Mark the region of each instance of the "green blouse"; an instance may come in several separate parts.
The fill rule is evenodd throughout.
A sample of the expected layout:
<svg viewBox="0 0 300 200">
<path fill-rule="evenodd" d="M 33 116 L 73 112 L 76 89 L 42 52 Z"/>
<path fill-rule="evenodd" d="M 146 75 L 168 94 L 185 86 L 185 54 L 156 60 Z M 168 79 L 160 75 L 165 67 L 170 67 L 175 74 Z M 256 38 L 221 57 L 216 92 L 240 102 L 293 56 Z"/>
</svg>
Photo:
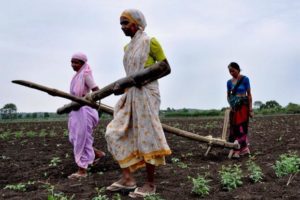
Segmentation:
<svg viewBox="0 0 300 200">
<path fill-rule="evenodd" d="M 152 37 L 150 41 L 150 51 L 148 57 L 148 58 L 145 64 L 145 68 L 146 68 L 156 63 L 157 62 L 162 61 L 166 59 L 166 57 L 162 48 L 160 44 L 155 37 Z M 127 47 L 127 44 L 124 49 L 125 51 Z"/>
</svg>

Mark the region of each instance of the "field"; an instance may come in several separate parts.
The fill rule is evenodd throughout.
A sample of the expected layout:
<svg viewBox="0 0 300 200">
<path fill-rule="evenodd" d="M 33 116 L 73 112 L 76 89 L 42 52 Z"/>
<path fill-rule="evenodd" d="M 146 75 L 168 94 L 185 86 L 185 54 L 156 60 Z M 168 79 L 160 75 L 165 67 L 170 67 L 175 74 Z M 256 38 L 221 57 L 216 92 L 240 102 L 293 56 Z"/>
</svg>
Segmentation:
<svg viewBox="0 0 300 200">
<path fill-rule="evenodd" d="M 296 151 L 300 154 L 300 115 L 281 115 L 279 116 L 270 116 L 256 117 L 251 120 L 249 134 L 252 153 L 252 158 L 256 164 L 260 166 L 264 175 L 262 181 L 257 183 L 252 182 L 249 177 L 246 164 L 250 157 L 243 157 L 237 160 L 227 159 L 228 149 L 214 147 L 207 157 L 204 156 L 207 146 L 201 143 L 166 133 L 168 142 L 173 152 L 171 156 L 167 157 L 167 165 L 158 168 L 156 174 L 157 192 L 162 199 L 173 200 L 200 199 L 197 195 L 191 193 L 193 185 L 190 177 L 196 178 L 198 174 L 203 175 L 209 180 L 210 192 L 204 199 L 300 199 L 300 174 L 296 174 L 287 186 L 290 175 L 277 178 L 273 166 L 282 154 Z M 96 188 L 106 187 L 119 178 L 120 174 L 119 168 L 107 151 L 103 135 L 108 121 L 101 122 L 95 131 L 95 146 L 107 152 L 105 159 L 90 168 L 88 178 L 78 181 L 70 180 L 66 177 L 77 169 L 73 159 L 72 147 L 68 141 L 67 121 L 40 122 L 0 123 L 0 199 L 47 199 L 48 195 L 59 197 L 70 197 L 74 194 L 73 199 L 91 199 L 98 196 Z M 203 135 L 221 136 L 223 122 L 223 118 L 179 118 L 163 120 L 163 123 L 185 130 Z M 222 167 L 232 164 L 240 164 L 243 174 L 242 185 L 235 189 L 228 191 L 223 189 L 219 172 Z M 138 184 L 142 184 L 144 177 L 144 168 L 135 174 Z M 106 195 L 111 199 L 118 199 L 116 194 L 105 191 L 102 195 Z M 127 195 L 122 194 L 119 199 L 130 199 Z"/>
</svg>

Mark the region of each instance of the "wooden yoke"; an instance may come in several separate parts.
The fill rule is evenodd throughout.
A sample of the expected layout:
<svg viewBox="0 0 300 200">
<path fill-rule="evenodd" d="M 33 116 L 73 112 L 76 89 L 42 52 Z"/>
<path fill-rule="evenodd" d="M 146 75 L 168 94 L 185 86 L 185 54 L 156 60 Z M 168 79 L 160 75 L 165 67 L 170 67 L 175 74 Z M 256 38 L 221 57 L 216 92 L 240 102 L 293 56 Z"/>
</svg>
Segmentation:
<svg viewBox="0 0 300 200">
<path fill-rule="evenodd" d="M 71 102 L 72 106 L 68 106 L 68 107 L 72 107 L 72 109 L 75 107 L 79 108 L 80 106 L 87 105 L 93 108 L 98 109 L 99 109 L 99 105 L 102 111 L 108 114 L 113 115 L 113 108 L 109 106 L 104 104 L 100 104 L 100 105 L 92 101 L 90 101 L 84 98 L 77 97 L 65 92 L 56 89 L 43 86 L 32 82 L 21 80 L 14 80 L 13 83 L 19 84 L 28 87 L 43 91 L 53 96 L 56 96 L 65 98 L 73 101 L 75 102 Z M 235 149 L 239 149 L 239 144 L 231 143 L 226 141 L 226 140 L 215 138 L 210 137 L 212 136 L 203 136 L 176 128 L 169 126 L 165 124 L 162 124 L 163 130 L 166 132 L 179 136 L 190 139 L 209 144 L 210 146 L 227 147 L 225 148 Z M 66 104 L 69 105 L 71 104 Z"/>
</svg>

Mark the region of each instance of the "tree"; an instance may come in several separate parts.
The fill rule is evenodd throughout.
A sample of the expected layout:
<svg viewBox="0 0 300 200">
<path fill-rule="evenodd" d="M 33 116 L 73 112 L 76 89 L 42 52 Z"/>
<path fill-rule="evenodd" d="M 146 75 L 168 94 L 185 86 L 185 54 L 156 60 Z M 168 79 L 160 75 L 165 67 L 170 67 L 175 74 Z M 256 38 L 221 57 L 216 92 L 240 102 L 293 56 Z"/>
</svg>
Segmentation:
<svg viewBox="0 0 300 200">
<path fill-rule="evenodd" d="M 286 107 L 287 112 L 293 114 L 295 114 L 300 113 L 300 105 L 292 103 L 289 103 Z"/>
<path fill-rule="evenodd" d="M 50 116 L 48 112 L 44 112 L 44 118 L 49 118 L 49 116 Z"/>
<path fill-rule="evenodd" d="M 4 119 L 9 119 L 16 118 L 17 116 L 17 109 L 16 105 L 12 103 L 9 103 L 5 105 L 4 106 L 1 110 L 0 108 L 1 117 Z"/>
<path fill-rule="evenodd" d="M 4 109 L 9 109 L 13 112 L 17 112 L 17 108 L 15 104 L 11 103 L 6 104 L 3 108 Z"/>
<path fill-rule="evenodd" d="M 267 101 L 264 105 L 263 103 L 260 107 L 260 109 L 279 109 L 283 107 L 279 104 L 279 103 L 274 100 L 269 100 L 271 101 Z"/>
<path fill-rule="evenodd" d="M 254 104 L 254 108 L 257 109 L 258 109 L 264 104 L 260 101 L 255 101 Z"/>
</svg>

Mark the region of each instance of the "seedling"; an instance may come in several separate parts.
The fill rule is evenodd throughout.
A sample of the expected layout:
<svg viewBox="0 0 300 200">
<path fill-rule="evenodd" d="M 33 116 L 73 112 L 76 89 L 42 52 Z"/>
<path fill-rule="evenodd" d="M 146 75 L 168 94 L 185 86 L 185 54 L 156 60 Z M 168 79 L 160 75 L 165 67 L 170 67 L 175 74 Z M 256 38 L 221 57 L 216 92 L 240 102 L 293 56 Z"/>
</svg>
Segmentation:
<svg viewBox="0 0 300 200">
<path fill-rule="evenodd" d="M 39 134 L 39 137 L 45 137 L 47 134 L 45 130 L 46 129 L 42 129 Z"/>
<path fill-rule="evenodd" d="M 31 138 L 36 136 L 38 134 L 36 132 L 32 131 L 28 131 L 26 134 L 27 137 Z"/>
<path fill-rule="evenodd" d="M 152 195 L 148 195 L 144 197 L 144 200 L 165 200 L 158 195 L 160 194 L 150 194 Z"/>
<path fill-rule="evenodd" d="M 58 157 L 53 157 L 52 160 L 51 160 L 49 165 L 50 167 L 53 166 L 55 167 L 56 166 L 60 163 L 62 162 L 60 158 Z"/>
<path fill-rule="evenodd" d="M 114 200 L 121 200 L 121 195 L 118 193 L 114 194 L 115 195 L 111 198 Z"/>
<path fill-rule="evenodd" d="M 201 197 L 203 197 L 209 194 L 210 188 L 211 187 L 207 184 L 211 181 L 204 178 L 206 177 L 200 175 L 199 174 L 197 178 L 188 177 L 192 180 L 193 185 L 192 192 L 193 193 L 200 196 Z"/>
<path fill-rule="evenodd" d="M 105 192 L 105 188 L 103 187 L 100 189 L 97 187 L 95 188 L 97 192 L 97 196 L 91 199 L 94 200 L 108 200 L 110 199 L 106 196 L 108 195 L 102 194 Z"/>
<path fill-rule="evenodd" d="M 20 183 L 13 185 L 7 185 L 3 188 L 6 189 L 8 189 L 16 191 L 26 191 L 26 185 L 32 185 L 36 183 L 33 181 L 29 181 L 26 183 Z"/>
<path fill-rule="evenodd" d="M 180 159 L 174 157 L 174 158 L 171 159 L 172 163 L 176 164 L 178 167 L 183 169 L 188 168 L 188 165 L 180 161 Z"/>
<path fill-rule="evenodd" d="M 6 132 L 5 132 L 1 134 L 0 135 L 0 139 L 3 140 L 8 140 L 10 136 L 10 133 Z"/>
<path fill-rule="evenodd" d="M 22 131 L 19 131 L 15 132 L 15 138 L 17 139 L 23 137 L 23 135 L 24 135 Z"/>
<path fill-rule="evenodd" d="M 3 188 L 6 189 L 8 189 L 16 191 L 22 191 L 22 192 L 26 191 L 26 184 L 22 183 L 17 183 L 19 184 L 11 185 L 7 185 Z"/>
<path fill-rule="evenodd" d="M 250 156 L 250 160 L 247 161 L 247 163 L 248 171 L 250 172 L 249 176 L 250 178 L 254 183 L 261 182 L 261 181 L 263 177 L 262 169 L 255 163 L 254 163 L 253 159 L 252 161 Z"/>
<path fill-rule="evenodd" d="M 219 173 L 221 177 L 221 182 L 224 188 L 225 189 L 230 191 L 231 190 L 237 188 L 237 187 L 242 185 L 242 172 L 240 168 L 240 165 L 235 164 L 233 165 L 229 165 L 228 167 L 222 166 L 221 172 L 220 170 Z"/>
<path fill-rule="evenodd" d="M 63 133 L 63 135 L 64 137 L 68 137 L 69 133 L 68 130 L 65 129 Z"/>
<path fill-rule="evenodd" d="M 55 137 L 57 134 L 53 131 L 51 131 L 49 135 L 51 137 Z"/>
<path fill-rule="evenodd" d="M 57 192 L 59 193 L 54 192 L 54 186 L 50 185 L 47 185 L 48 189 L 48 192 L 50 192 L 50 194 L 48 194 L 48 198 L 46 199 L 51 200 L 71 200 L 75 197 L 74 193 L 70 198 L 63 193 L 61 192 Z"/>
</svg>

